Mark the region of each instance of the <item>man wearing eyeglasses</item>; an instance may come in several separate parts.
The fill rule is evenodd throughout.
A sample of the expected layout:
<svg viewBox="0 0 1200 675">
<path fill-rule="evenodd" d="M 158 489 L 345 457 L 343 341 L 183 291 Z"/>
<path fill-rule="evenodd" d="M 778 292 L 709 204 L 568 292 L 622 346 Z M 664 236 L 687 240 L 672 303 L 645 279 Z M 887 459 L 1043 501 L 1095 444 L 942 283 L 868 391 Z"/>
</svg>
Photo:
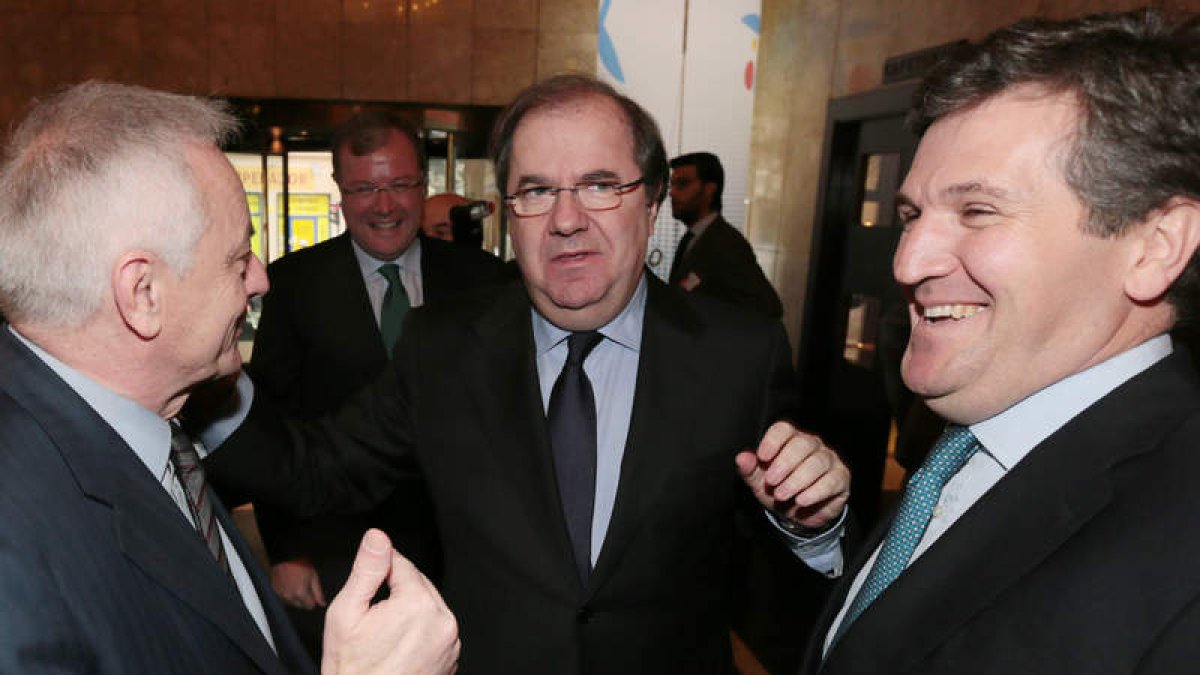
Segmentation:
<svg viewBox="0 0 1200 675">
<path fill-rule="evenodd" d="M 831 450 L 782 421 L 796 406 L 789 350 L 779 322 L 667 286 L 645 272 L 644 255 L 667 182 L 667 159 L 656 125 L 643 108 L 592 78 L 561 75 L 522 92 L 501 117 L 493 133 L 493 154 L 523 282 L 487 289 L 464 300 L 412 313 L 390 368 L 373 386 L 332 417 L 313 425 L 284 424 L 256 399 L 249 418 L 210 459 L 212 471 L 263 499 L 309 511 L 376 503 L 407 473 L 420 472 L 431 487 L 445 554 L 444 596 L 459 622 L 462 645 L 459 673 L 732 673 L 729 629 L 734 588 L 733 559 L 742 548 L 739 525 L 773 528 L 806 564 L 829 576 L 840 572 L 839 530 L 848 490 L 849 473 Z"/>
<path fill-rule="evenodd" d="M 259 392 L 274 399 L 288 414 L 311 419 L 332 410 L 378 375 L 386 364 L 405 310 L 499 278 L 502 267 L 496 256 L 419 236 L 425 193 L 425 157 L 418 131 L 407 121 L 382 111 L 360 112 L 336 130 L 333 140 L 333 163 L 347 233 L 315 246 L 285 256 L 267 268 L 273 289 L 266 295 L 249 371 Z M 379 507 L 350 515 L 298 520 L 263 505 L 255 510 L 270 557 L 272 586 L 288 606 L 294 622 L 313 654 L 319 654 L 325 603 L 345 583 L 358 542 L 368 527 L 379 527 L 429 578 L 439 578 L 440 552 L 427 493 L 419 481 L 400 484 L 393 497 Z M 389 265 L 395 272 L 391 282 L 385 272 Z"/>
</svg>

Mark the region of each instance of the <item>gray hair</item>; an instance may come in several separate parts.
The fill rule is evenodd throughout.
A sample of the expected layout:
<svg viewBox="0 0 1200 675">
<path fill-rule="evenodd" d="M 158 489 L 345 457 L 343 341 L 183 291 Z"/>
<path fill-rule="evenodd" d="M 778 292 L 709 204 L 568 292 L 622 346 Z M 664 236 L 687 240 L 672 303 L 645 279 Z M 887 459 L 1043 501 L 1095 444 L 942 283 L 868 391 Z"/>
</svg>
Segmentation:
<svg viewBox="0 0 1200 675">
<path fill-rule="evenodd" d="M 1154 9 L 1121 13 L 1100 14 L 1064 21 L 1029 18 L 995 32 L 977 44 L 966 46 L 934 70 L 916 93 L 910 122 L 919 134 L 944 117 L 977 105 L 1016 86 L 1033 84 L 1051 93 L 1071 94 L 1080 108 L 1080 123 L 1066 158 L 1065 175 L 1068 184 L 1091 211 L 1085 230 L 1099 237 L 1119 236 L 1177 195 L 1200 200 L 1200 21 L 1195 16 L 1179 22 Z M 1196 255 L 1167 294 L 1181 322 L 1196 321 L 1196 308 L 1200 306 L 1200 254 Z"/>
<path fill-rule="evenodd" d="M 186 274 L 190 267 L 193 251 L 208 218 L 185 152 L 189 146 L 220 145 L 237 133 L 237 123 L 224 102 L 166 93 L 130 85 L 90 81 L 66 89 L 37 103 L 13 134 L 0 165 L 0 310 L 9 320 L 66 328 L 76 328 L 97 312 L 110 284 L 113 263 L 124 252 L 138 247 L 159 255 L 176 274 Z"/>
</svg>

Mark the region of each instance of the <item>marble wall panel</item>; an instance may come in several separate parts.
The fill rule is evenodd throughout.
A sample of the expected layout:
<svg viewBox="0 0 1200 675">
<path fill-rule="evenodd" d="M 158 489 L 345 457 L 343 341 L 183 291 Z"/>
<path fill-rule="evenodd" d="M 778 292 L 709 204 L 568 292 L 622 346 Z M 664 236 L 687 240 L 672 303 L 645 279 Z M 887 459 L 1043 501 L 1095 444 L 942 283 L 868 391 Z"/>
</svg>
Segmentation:
<svg viewBox="0 0 1200 675">
<path fill-rule="evenodd" d="M 476 29 L 474 33 L 472 61 L 472 103 L 502 105 L 510 101 L 519 91 L 533 83 L 537 73 L 537 33 L 533 30 L 490 30 Z"/>
<path fill-rule="evenodd" d="M 470 24 L 460 24 L 420 23 L 414 14 L 409 31 L 407 62 L 409 66 L 407 88 L 409 100 L 432 103 L 471 103 L 472 29 Z"/>
<path fill-rule="evenodd" d="M 206 28 L 203 17 L 159 15 L 143 15 L 140 21 L 143 56 L 143 82 L 149 87 L 194 94 L 210 94 L 208 40 L 197 40 L 196 36 L 205 34 Z"/>
<path fill-rule="evenodd" d="M 353 24 L 343 23 L 341 40 L 342 97 L 354 100 L 404 100 L 407 96 L 407 55 L 408 49 L 406 24 L 398 21 L 380 21 Z"/>
<path fill-rule="evenodd" d="M 134 15 L 97 13 L 93 14 L 70 14 L 66 22 L 70 38 L 69 51 L 60 57 L 70 61 L 68 81 L 76 82 L 88 79 L 100 79 L 131 83 L 141 83 L 143 57 L 139 17 Z"/>
<path fill-rule="evenodd" d="M 340 38 L 342 24 L 335 18 L 330 18 L 325 11 L 308 14 L 298 11 L 297 13 L 277 14 L 275 76 L 277 95 L 290 98 L 336 99 L 342 96 L 342 78 Z"/>
<path fill-rule="evenodd" d="M 597 57 L 597 35 L 596 31 L 584 32 L 552 32 L 542 31 L 538 34 L 536 79 L 541 79 L 556 74 L 568 72 L 595 73 Z"/>
<path fill-rule="evenodd" d="M 538 0 L 475 0 L 474 13 L 474 22 L 476 29 L 493 30 L 503 29 L 518 30 L 536 30 L 538 26 Z"/>
<path fill-rule="evenodd" d="M 209 19 L 208 25 L 210 62 L 209 66 L 210 90 L 216 93 L 234 96 L 257 96 L 270 97 L 278 95 L 275 83 L 276 40 L 276 24 L 273 16 L 266 20 L 254 20 Z"/>
</svg>

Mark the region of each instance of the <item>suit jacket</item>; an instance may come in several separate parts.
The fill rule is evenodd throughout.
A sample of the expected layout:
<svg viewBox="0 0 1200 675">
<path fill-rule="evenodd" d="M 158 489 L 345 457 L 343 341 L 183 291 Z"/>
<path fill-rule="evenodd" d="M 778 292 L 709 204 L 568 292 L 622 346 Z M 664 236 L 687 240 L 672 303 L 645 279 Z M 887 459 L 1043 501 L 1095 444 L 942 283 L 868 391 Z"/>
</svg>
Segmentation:
<svg viewBox="0 0 1200 675">
<path fill-rule="evenodd" d="M 1039 444 L 920 557 L 857 619 L 830 652 L 822 675 L 870 673 L 972 674 L 1001 673 L 1194 673 L 1200 660 L 1200 542 L 1186 534 L 1200 513 L 1196 476 L 1200 473 L 1200 389 L 1186 355 L 1176 353 L 1122 385 Z M 886 532 L 886 523 L 870 539 L 833 594 L 815 634 L 803 673 L 817 673 L 825 634 L 844 601 L 848 586 Z"/>
<path fill-rule="evenodd" d="M 348 233 L 276 260 L 268 269 L 272 289 L 264 297 L 261 318 L 248 371 L 259 391 L 277 400 L 289 414 L 310 419 L 333 410 L 380 374 L 388 360 L 362 275 Z M 375 526 L 387 531 L 395 546 L 433 579 L 440 575 L 440 553 L 431 507 L 423 484 L 410 482 L 383 505 L 363 513 L 298 520 L 266 507 L 256 509 L 265 544 L 274 562 L 304 557 L 314 563 L 328 596 L 343 585 L 364 530 Z M 425 303 L 438 303 L 465 289 L 499 279 L 504 269 L 498 258 L 480 249 L 470 249 L 435 239 L 421 238 L 422 287 Z"/>
<path fill-rule="evenodd" d="M 670 282 L 673 286 L 693 272 L 699 277 L 701 283 L 693 290 L 745 306 L 773 317 L 782 316 L 782 307 L 779 297 L 760 267 L 751 246 L 742 234 L 719 215 L 694 242 L 678 267 L 670 271 Z"/>
<path fill-rule="evenodd" d="M 213 674 L 313 672 L 313 668 L 265 578 L 223 507 L 214 503 L 214 511 L 254 580 L 278 649 L 276 657 L 250 616 L 230 578 L 216 564 L 199 536 L 158 481 L 122 439 L 86 403 L 4 327 L 0 325 L 0 618 L 0 673 L 60 672 Z"/>
<path fill-rule="evenodd" d="M 462 302 L 416 310 L 405 330 L 395 360 L 382 378 L 333 418 L 303 427 L 286 427 L 257 401 L 248 421 L 207 461 L 239 490 L 312 511 L 379 499 L 402 472 L 420 470 L 430 484 L 445 552 L 444 596 L 459 620 L 463 648 L 460 673 L 729 673 L 732 667 L 728 637 L 731 573 L 738 508 L 754 501 L 736 473 L 734 454 L 756 444 L 767 425 L 794 409 L 796 394 L 787 343 L 780 323 L 707 299 L 686 295 L 650 277 L 634 404 L 612 520 L 587 588 L 581 588 L 557 492 L 534 356 L 530 302 L 519 282 L 486 291 Z M 764 520 L 760 508 L 753 508 L 754 523 Z"/>
</svg>

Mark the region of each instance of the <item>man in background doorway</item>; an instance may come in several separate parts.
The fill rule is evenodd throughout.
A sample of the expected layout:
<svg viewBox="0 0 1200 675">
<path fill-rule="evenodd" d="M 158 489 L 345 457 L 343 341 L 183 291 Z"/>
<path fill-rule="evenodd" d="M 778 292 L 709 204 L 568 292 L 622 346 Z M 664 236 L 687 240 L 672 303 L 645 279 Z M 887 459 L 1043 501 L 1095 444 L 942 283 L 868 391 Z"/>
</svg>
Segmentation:
<svg viewBox="0 0 1200 675">
<path fill-rule="evenodd" d="M 266 295 L 248 372 L 262 395 L 270 397 L 293 415 L 309 420 L 334 409 L 384 370 L 407 309 L 439 301 L 462 290 L 497 279 L 504 267 L 490 254 L 419 236 L 425 199 L 426 163 L 419 132 L 407 120 L 384 112 L 370 111 L 356 115 L 336 130 L 333 139 L 334 178 L 340 188 L 347 233 L 283 257 L 267 268 L 272 290 Z M 345 581 L 359 540 L 369 526 L 386 531 L 396 547 L 435 582 L 440 574 L 440 551 L 431 507 L 423 484 L 413 479 L 397 486 L 396 495 L 368 513 L 295 520 L 260 504 L 255 511 L 271 563 L 271 583 L 287 606 L 308 647 L 319 650 L 325 602 Z"/>
<path fill-rule="evenodd" d="M 704 293 L 778 318 L 782 315 L 782 306 L 778 295 L 760 268 L 752 248 L 743 235 L 721 216 L 724 170 L 717 156 L 707 152 L 697 152 L 679 156 L 670 161 L 671 172 L 669 193 L 673 217 L 686 225 L 687 231 L 679 242 L 669 274 L 669 283 L 689 291 Z"/>
</svg>

